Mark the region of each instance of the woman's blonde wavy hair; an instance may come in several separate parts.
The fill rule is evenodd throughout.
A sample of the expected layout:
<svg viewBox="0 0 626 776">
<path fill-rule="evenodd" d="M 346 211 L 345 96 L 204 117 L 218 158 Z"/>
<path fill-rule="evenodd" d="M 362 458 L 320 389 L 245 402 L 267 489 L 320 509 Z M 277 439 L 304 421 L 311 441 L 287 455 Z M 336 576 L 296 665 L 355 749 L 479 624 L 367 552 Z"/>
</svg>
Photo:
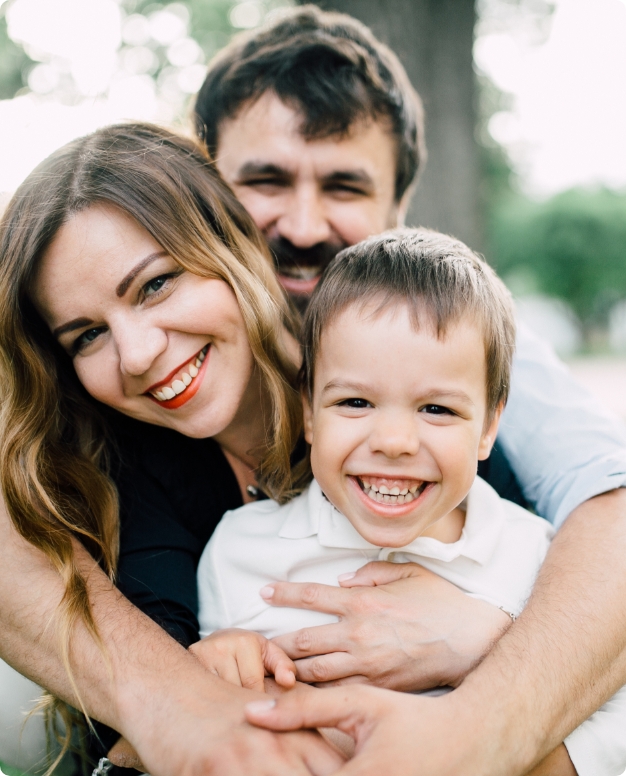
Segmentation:
<svg viewBox="0 0 626 776">
<path fill-rule="evenodd" d="M 266 446 L 258 472 L 262 485 L 272 496 L 289 491 L 289 456 L 301 430 L 301 408 L 295 387 L 298 367 L 288 352 L 286 333 L 296 336 L 297 323 L 276 278 L 268 250 L 252 220 L 216 171 L 199 143 L 148 124 L 126 124 L 106 128 L 66 145 L 43 162 L 18 189 L 8 206 L 0 226 L 0 483 L 10 518 L 19 534 L 45 554 L 64 580 L 65 592 L 61 605 L 59 634 L 64 662 L 72 678 L 69 649 L 72 626 L 81 619 L 100 644 L 85 585 L 74 558 L 73 540 L 78 538 L 109 576 L 114 580 L 118 550 L 118 506 L 115 486 L 107 474 L 106 428 L 95 403 L 79 383 L 69 358 L 59 347 L 29 300 L 29 290 L 41 257 L 63 224 L 74 214 L 99 203 L 113 204 L 129 214 L 185 269 L 197 275 L 222 279 L 233 289 L 241 309 L 252 352 L 270 399 L 272 412 L 268 418 Z"/>
</svg>

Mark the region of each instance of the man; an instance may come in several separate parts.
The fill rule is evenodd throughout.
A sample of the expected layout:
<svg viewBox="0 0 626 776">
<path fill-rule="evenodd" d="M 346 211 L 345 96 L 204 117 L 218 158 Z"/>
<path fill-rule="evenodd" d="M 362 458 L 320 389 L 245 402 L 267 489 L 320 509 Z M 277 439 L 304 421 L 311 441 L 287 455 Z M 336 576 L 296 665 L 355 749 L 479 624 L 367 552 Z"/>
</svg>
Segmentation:
<svg viewBox="0 0 626 776">
<path fill-rule="evenodd" d="M 338 724 L 358 739 L 357 756 L 344 773 L 375 774 L 393 760 L 395 774 L 413 773 L 436 774 L 521 774 L 542 760 L 564 737 L 626 681 L 626 439 L 623 431 L 602 415 L 541 344 L 522 332 L 513 384 L 500 441 L 529 501 L 561 528 L 525 612 L 473 673 L 463 679 L 484 654 L 478 639 L 462 655 L 463 643 L 472 642 L 473 630 L 459 604 L 457 632 L 448 621 L 436 623 L 443 608 L 420 601 L 412 611 L 382 597 L 376 588 L 358 591 L 277 584 L 273 602 L 339 613 L 341 623 L 283 638 L 280 643 L 300 663 L 302 675 L 310 681 L 347 681 L 365 677 L 375 684 L 404 689 L 432 683 L 463 683 L 458 691 L 441 700 L 389 695 L 365 688 L 319 694 L 313 707 L 295 697 L 280 702 L 278 712 L 250 711 L 253 721 L 279 729 Z M 283 286 L 302 306 L 328 260 L 341 248 L 402 222 L 413 183 L 423 159 L 421 105 L 397 59 L 356 21 L 308 7 L 294 10 L 270 26 L 236 39 L 212 63 L 196 104 L 196 125 L 219 169 L 265 235 L 274 254 Z M 352 584 L 377 585 L 420 573 L 415 569 L 392 570 L 379 565 L 365 570 Z M 410 635 L 400 636 L 386 625 L 390 609 L 395 624 L 404 617 L 415 625 Z M 568 756 L 544 763 L 551 774 L 573 772 Z M 375 650 L 364 634 L 378 636 Z M 392 665 L 397 673 L 393 678 L 382 671 Z"/>
</svg>

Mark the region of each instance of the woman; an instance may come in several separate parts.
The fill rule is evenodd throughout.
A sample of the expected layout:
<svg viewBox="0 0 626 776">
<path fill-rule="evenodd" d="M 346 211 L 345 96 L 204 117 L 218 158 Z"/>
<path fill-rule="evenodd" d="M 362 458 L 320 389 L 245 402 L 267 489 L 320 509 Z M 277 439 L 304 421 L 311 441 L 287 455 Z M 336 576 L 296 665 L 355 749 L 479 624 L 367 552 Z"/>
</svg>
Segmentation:
<svg viewBox="0 0 626 776">
<path fill-rule="evenodd" d="M 273 273 L 270 257 L 249 218 L 196 145 L 155 127 L 131 125 L 109 128 L 66 146 L 43 163 L 18 190 L 5 215 L 1 238 L 0 329 L 2 487 L 9 519 L 0 525 L 3 558 L 37 595 L 23 593 L 27 585 L 0 585 L 0 612 L 8 623 L 22 599 L 30 608 L 2 647 L 4 656 L 38 681 L 127 736 L 153 775 L 185 772 L 185 766 L 205 762 L 212 772 L 287 773 L 331 773 L 338 757 L 310 734 L 290 734 L 279 738 L 243 725 L 243 705 L 252 695 L 208 675 L 166 635 L 126 604 L 89 559 L 93 557 L 111 579 L 117 574 L 121 590 L 185 646 L 197 638 L 194 565 L 222 513 L 256 496 L 258 484 L 269 494 L 285 484 L 276 478 L 290 451 L 300 431 L 299 402 L 293 387 L 297 366 L 295 324 Z"/>
</svg>

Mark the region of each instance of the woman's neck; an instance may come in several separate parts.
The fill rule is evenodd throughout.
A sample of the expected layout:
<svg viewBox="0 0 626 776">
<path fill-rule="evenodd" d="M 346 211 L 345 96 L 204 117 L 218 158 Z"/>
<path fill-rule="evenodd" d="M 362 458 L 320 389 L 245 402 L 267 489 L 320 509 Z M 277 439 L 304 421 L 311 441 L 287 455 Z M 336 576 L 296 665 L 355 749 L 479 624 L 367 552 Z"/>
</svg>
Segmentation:
<svg viewBox="0 0 626 776">
<path fill-rule="evenodd" d="M 265 453 L 267 441 L 267 430 L 272 420 L 272 413 L 271 402 L 257 368 L 255 368 L 236 414 L 231 422 L 215 439 L 222 448 L 234 469 L 231 458 L 235 459 L 249 469 L 255 470 L 261 462 Z"/>
</svg>

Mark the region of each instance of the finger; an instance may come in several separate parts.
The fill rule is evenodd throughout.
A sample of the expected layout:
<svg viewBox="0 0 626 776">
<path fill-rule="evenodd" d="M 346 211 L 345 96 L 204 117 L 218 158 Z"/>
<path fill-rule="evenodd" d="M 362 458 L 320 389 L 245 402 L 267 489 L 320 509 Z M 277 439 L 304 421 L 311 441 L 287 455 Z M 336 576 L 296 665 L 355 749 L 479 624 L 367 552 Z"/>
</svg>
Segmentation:
<svg viewBox="0 0 626 776">
<path fill-rule="evenodd" d="M 290 688 L 294 686 L 296 681 L 296 667 L 293 661 L 288 657 L 284 651 L 274 643 L 270 641 L 265 641 L 263 645 L 263 659 L 265 667 L 269 675 L 273 676 L 279 685 L 286 688 Z"/>
<path fill-rule="evenodd" d="M 260 592 L 261 597 L 272 606 L 308 609 L 340 616 L 344 616 L 349 606 L 351 598 L 349 592 L 338 587 L 312 583 L 277 582 L 264 587 Z"/>
<path fill-rule="evenodd" d="M 301 693 L 296 691 L 287 693 L 279 698 L 253 702 L 246 705 L 245 710 L 246 719 L 254 725 L 279 731 L 294 730 L 305 728 L 336 727 L 349 734 L 354 733 L 365 717 L 371 713 L 372 705 L 368 701 L 368 694 L 376 692 L 373 688 L 361 687 L 333 688 L 319 692 Z"/>
<path fill-rule="evenodd" d="M 229 683 L 238 686 L 242 686 L 239 668 L 235 655 L 224 655 L 219 661 L 215 660 L 213 661 L 211 666 L 207 665 L 209 669 L 217 674 L 220 678 Z"/>
<path fill-rule="evenodd" d="M 306 734 L 306 738 L 302 742 L 303 746 L 300 753 L 303 760 L 309 770 L 313 776 L 331 776 L 331 774 L 336 774 L 341 765 L 345 762 L 345 758 L 332 744 L 328 747 L 327 743 L 318 733 L 313 734 Z M 339 733 L 336 735 L 340 736 L 343 734 Z"/>
<path fill-rule="evenodd" d="M 107 758 L 115 765 L 122 768 L 133 768 L 137 770 L 145 770 L 133 746 L 124 738 L 119 738 L 107 755 Z"/>
<path fill-rule="evenodd" d="M 353 574 L 339 575 L 338 581 L 342 588 L 385 585 L 411 576 L 418 576 L 427 570 L 415 563 L 392 563 L 384 561 L 373 561 L 366 564 Z"/>
<path fill-rule="evenodd" d="M 356 675 L 346 677 L 342 679 L 325 682 L 315 682 L 313 685 L 307 684 L 307 686 L 314 686 L 317 688 L 341 687 L 350 685 L 367 684 L 371 683 L 369 678 L 364 675 L 360 675 L 356 674 Z"/>
<path fill-rule="evenodd" d="M 279 636 L 272 639 L 289 657 L 295 660 L 306 657 L 342 651 L 350 640 L 346 627 L 342 622 L 325 625 L 315 626 Z"/>
<path fill-rule="evenodd" d="M 295 662 L 297 680 L 308 683 L 324 683 L 344 679 L 358 673 L 360 667 L 352 654 L 345 652 L 337 652 L 314 657 L 301 659 Z"/>
<path fill-rule="evenodd" d="M 241 684 L 243 687 L 260 692 L 264 692 L 264 687 L 265 669 L 261 647 L 257 642 L 245 641 L 237 645 L 236 658 L 237 666 Z"/>
</svg>

